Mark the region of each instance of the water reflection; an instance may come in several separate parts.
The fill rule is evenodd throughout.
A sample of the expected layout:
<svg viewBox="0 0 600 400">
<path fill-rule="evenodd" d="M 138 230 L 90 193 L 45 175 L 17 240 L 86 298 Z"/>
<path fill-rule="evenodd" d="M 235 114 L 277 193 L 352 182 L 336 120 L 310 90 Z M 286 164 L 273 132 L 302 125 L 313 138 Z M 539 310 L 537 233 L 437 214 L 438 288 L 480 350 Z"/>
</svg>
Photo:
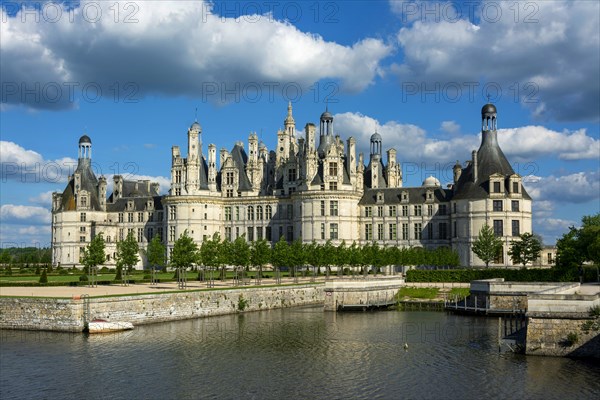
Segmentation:
<svg viewBox="0 0 600 400">
<path fill-rule="evenodd" d="M 497 320 L 450 315 L 434 312 L 324 313 L 321 308 L 313 307 L 259 312 L 136 327 L 133 331 L 107 335 L 90 335 L 13 331 L 0 331 L 1 351 L 0 398 L 70 398 L 74 397 L 148 399 L 195 398 L 359 398 L 482 398 L 590 398 L 600 391 L 600 371 L 593 363 L 577 360 L 520 356 L 497 351 Z M 404 342 L 409 344 L 408 352 L 403 349 Z"/>
</svg>

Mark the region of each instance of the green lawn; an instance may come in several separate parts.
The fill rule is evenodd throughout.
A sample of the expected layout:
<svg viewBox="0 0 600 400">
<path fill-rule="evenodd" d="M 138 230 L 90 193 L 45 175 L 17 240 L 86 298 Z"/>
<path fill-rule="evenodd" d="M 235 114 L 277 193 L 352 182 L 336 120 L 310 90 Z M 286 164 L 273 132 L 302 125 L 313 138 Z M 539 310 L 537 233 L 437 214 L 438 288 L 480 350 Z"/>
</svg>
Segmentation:
<svg viewBox="0 0 600 400">
<path fill-rule="evenodd" d="M 470 288 L 452 288 L 450 292 L 449 293 L 449 298 L 459 297 L 460 299 L 468 297 L 470 294 Z"/>
</svg>

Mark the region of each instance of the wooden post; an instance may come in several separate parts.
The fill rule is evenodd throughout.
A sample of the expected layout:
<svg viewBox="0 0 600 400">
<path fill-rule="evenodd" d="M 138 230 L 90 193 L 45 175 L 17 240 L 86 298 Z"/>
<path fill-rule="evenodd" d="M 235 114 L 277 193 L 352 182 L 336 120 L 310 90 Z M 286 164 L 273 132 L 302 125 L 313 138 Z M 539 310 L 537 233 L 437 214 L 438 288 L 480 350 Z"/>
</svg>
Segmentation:
<svg viewBox="0 0 600 400">
<path fill-rule="evenodd" d="M 499 354 L 501 351 L 501 333 L 502 321 L 502 317 L 498 317 L 498 348 Z"/>
</svg>

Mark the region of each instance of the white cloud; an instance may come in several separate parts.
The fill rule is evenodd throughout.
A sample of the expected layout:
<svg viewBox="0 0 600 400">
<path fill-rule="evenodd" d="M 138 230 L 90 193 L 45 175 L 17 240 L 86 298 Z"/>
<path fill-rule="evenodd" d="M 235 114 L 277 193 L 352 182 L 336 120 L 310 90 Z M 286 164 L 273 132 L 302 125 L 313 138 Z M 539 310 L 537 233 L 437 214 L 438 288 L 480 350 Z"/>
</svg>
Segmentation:
<svg viewBox="0 0 600 400">
<path fill-rule="evenodd" d="M 437 162 L 444 163 L 469 159 L 471 151 L 478 149 L 481 141 L 480 135 L 455 135 L 447 139 L 439 139 L 429 136 L 425 130 L 415 125 L 389 121 L 383 123 L 371 117 L 358 113 L 347 112 L 335 116 L 335 129 L 345 137 L 354 136 L 357 140 L 359 150 L 369 154 L 369 138 L 377 130 L 382 136 L 384 149 L 395 148 L 398 153 L 399 161 L 422 162 Z M 532 161 L 540 157 L 556 157 L 563 160 L 592 159 L 600 159 L 600 140 L 588 136 L 585 129 L 557 132 L 541 126 L 526 126 L 512 129 L 499 129 L 498 140 L 503 151 L 511 162 Z M 445 121 L 442 125 L 442 129 L 461 129 L 452 121 Z M 522 175 L 536 172 L 535 168 L 531 171 L 520 170 Z"/>
<path fill-rule="evenodd" d="M 38 194 L 40 195 L 34 196 L 29 198 L 29 202 L 33 203 L 34 204 L 47 207 L 51 207 L 52 201 L 52 195 L 54 191 L 48 191 Z"/>
<path fill-rule="evenodd" d="M 600 199 L 600 172 L 596 171 L 590 171 L 588 172 L 580 172 L 557 177 L 553 176 L 543 177 L 530 177 L 523 181 L 528 192 L 534 200 L 548 200 L 554 203 L 584 203 Z"/>
<path fill-rule="evenodd" d="M 45 160 L 42 155 L 32 150 L 28 150 L 13 142 L 5 141 L 0 141 L 0 174 L 3 181 L 11 181 L 27 183 L 53 183 L 64 182 L 70 174 L 72 174 L 77 165 L 77 161 L 67 157 L 55 160 Z"/>
<path fill-rule="evenodd" d="M 258 88 L 264 96 L 274 88 L 275 93 L 282 93 L 283 85 L 291 83 L 305 89 L 317 81 L 324 79 L 340 81 L 343 90 L 360 91 L 369 86 L 381 71 L 380 62 L 391 53 L 392 48 L 379 39 L 366 38 L 348 46 L 327 41 L 319 35 L 303 32 L 289 23 L 275 20 L 269 15 L 254 15 L 236 20 L 211 14 L 211 3 L 184 1 L 134 2 L 136 23 L 115 22 L 113 4 L 85 0 L 71 13 L 73 22 L 66 11 L 57 23 L 48 23 L 41 17 L 37 23 L 34 17 L 25 18 L 21 12 L 15 17 L 8 17 L 2 10 L 2 83 L 33 86 L 37 83 L 43 88 L 58 84 L 63 96 L 51 101 L 52 94 L 23 98 L 19 90 L 13 95 L 12 89 L 4 94 L 3 103 L 27 104 L 31 108 L 64 108 L 74 106 L 65 82 L 75 82 L 80 90 L 86 85 L 98 86 L 107 96 L 113 96 L 115 83 L 132 83 L 130 88 L 121 87 L 121 94 L 129 93 L 135 100 L 149 93 L 170 95 L 206 96 L 216 101 L 235 101 L 235 96 L 221 98 L 230 90 L 241 92 Z M 97 23 L 90 23 L 90 16 L 82 11 L 86 5 L 93 5 L 88 10 L 102 8 L 102 16 Z"/>
<path fill-rule="evenodd" d="M 460 132 L 460 125 L 458 124 L 454 121 L 442 121 L 440 129 L 443 131 L 450 134 L 456 134 Z"/>
<path fill-rule="evenodd" d="M 49 209 L 44 207 L 8 204 L 0 206 L 0 220 L 2 223 L 25 224 L 49 224 L 51 221 L 51 214 Z"/>
<path fill-rule="evenodd" d="M 432 89 L 437 82 L 442 87 L 448 84 L 456 84 L 463 89 L 463 93 L 469 93 L 467 84 L 476 81 L 500 85 L 503 99 L 517 99 L 530 109 L 533 115 L 543 118 L 555 118 L 561 120 L 598 120 L 600 116 L 600 70 L 600 35 L 598 29 L 600 17 L 600 3 L 592 1 L 556 1 L 530 2 L 526 11 L 520 5 L 511 1 L 491 2 L 502 13 L 498 21 L 486 12 L 486 3 L 482 1 L 476 11 L 477 15 L 471 20 L 461 12 L 462 19 L 456 20 L 440 13 L 437 20 L 424 14 L 411 24 L 400 29 L 397 40 L 404 53 L 403 63 L 392 68 L 404 82 L 411 82 Z M 430 7 L 437 2 L 419 2 L 419 8 Z M 514 12 L 516 4 L 521 11 L 517 16 Z M 474 92 L 479 95 L 482 89 L 481 84 Z M 391 7 L 396 10 L 402 4 Z M 455 3 L 460 9 L 461 3 Z"/>
</svg>

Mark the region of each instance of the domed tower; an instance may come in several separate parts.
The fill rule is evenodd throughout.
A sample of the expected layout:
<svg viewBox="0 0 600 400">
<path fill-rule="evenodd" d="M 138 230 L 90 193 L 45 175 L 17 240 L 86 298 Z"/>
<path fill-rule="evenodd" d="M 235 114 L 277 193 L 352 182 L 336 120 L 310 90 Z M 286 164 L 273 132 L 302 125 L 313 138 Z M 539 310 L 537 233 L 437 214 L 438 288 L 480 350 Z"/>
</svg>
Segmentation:
<svg viewBox="0 0 600 400">
<path fill-rule="evenodd" d="M 90 162 L 92 153 L 92 143 L 90 137 L 86 135 L 80 136 L 79 142 L 78 161 L 81 165 L 84 161 L 88 163 Z"/>
<path fill-rule="evenodd" d="M 382 139 L 381 135 L 377 132 L 376 132 L 371 136 L 370 141 L 370 150 L 371 158 L 373 158 L 373 156 L 378 156 L 378 158 L 380 158 L 382 153 Z"/>
<path fill-rule="evenodd" d="M 497 130 L 497 112 L 496 108 L 493 104 L 489 103 L 482 107 L 481 113 L 482 117 L 482 131 L 488 131 L 492 130 L 493 131 Z"/>
<path fill-rule="evenodd" d="M 333 118 L 332 114 L 328 110 L 326 107 L 326 111 L 321 114 L 320 121 L 320 141 L 318 149 L 317 149 L 320 157 L 323 157 L 328 147 L 335 142 L 333 135 Z"/>
</svg>

